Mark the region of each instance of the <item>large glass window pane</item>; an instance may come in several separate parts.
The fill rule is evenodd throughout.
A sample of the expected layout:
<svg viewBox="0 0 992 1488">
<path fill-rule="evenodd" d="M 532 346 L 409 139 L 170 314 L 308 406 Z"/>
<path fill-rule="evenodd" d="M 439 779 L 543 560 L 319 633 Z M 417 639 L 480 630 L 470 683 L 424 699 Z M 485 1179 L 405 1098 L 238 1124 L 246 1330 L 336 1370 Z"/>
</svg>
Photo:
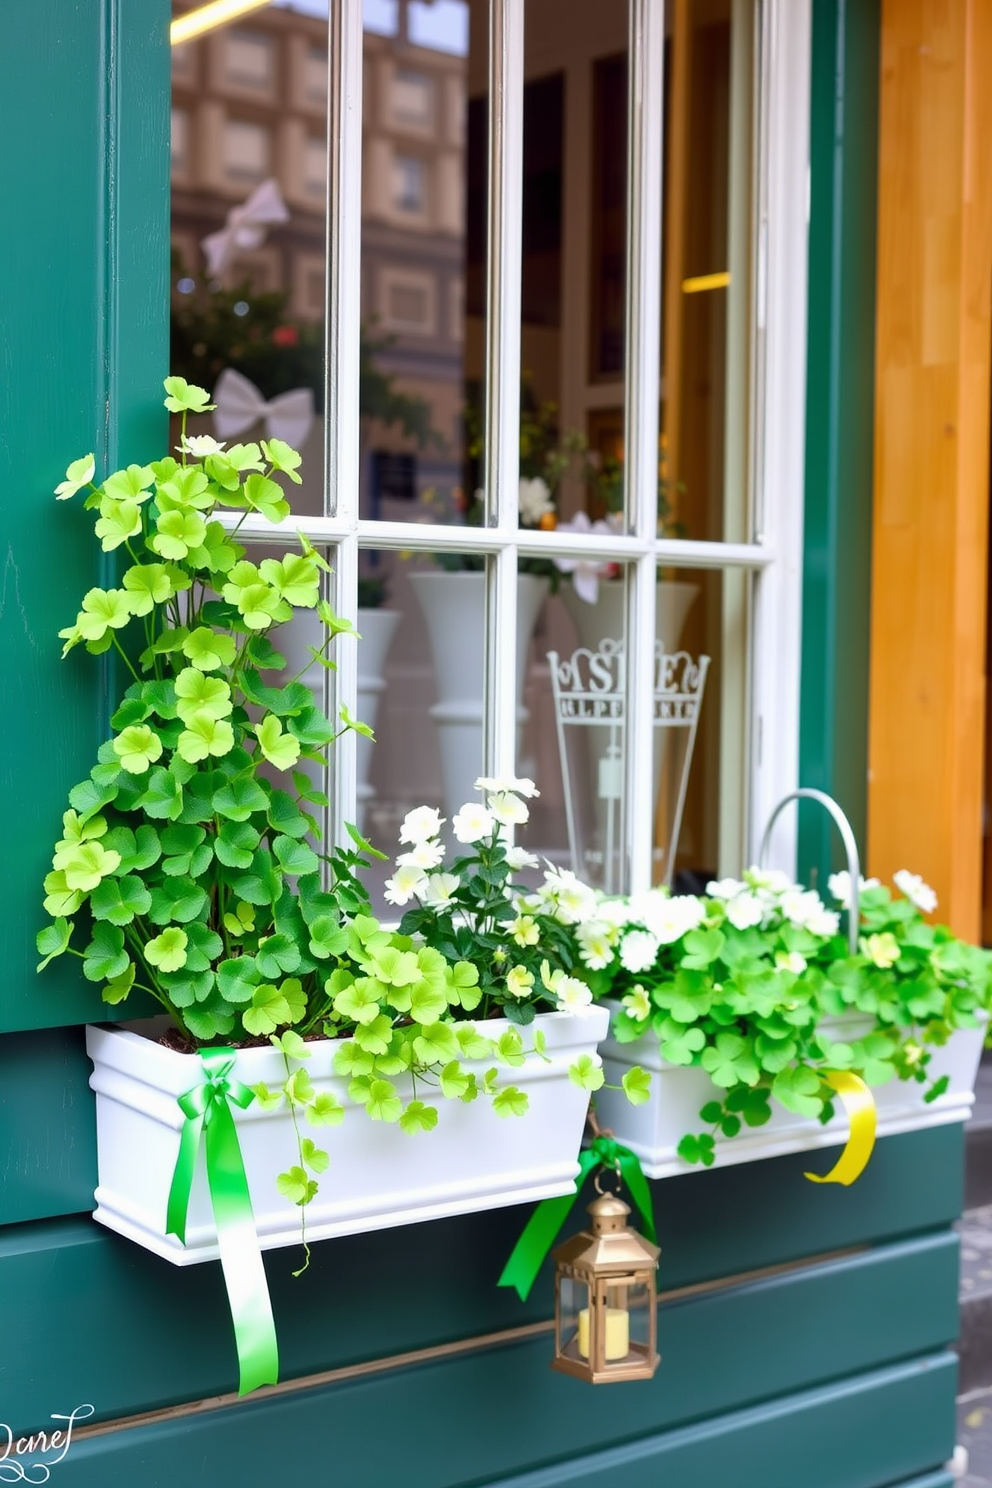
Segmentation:
<svg viewBox="0 0 992 1488">
<path fill-rule="evenodd" d="M 403 2 L 365 6 L 363 109 L 361 468 L 361 515 L 371 519 L 456 523 L 478 520 L 479 450 L 483 372 L 486 205 L 487 7 L 462 0 L 439 0 L 433 5 Z"/>
<path fill-rule="evenodd" d="M 603 5 L 594 0 L 526 0 L 521 298 L 521 524 L 529 527 L 609 525 L 621 528 L 624 497 L 623 471 L 627 93 L 627 5 Z"/>
<path fill-rule="evenodd" d="M 753 264 L 752 109 L 755 0 L 679 0 L 667 7 L 664 177 L 661 448 L 659 454 L 659 534 L 718 541 L 745 541 L 748 537 L 748 413 Z"/>
<path fill-rule="evenodd" d="M 264 6 L 173 48 L 171 370 L 212 392 L 216 413 L 190 422 L 190 433 L 208 433 L 230 442 L 278 436 L 303 452 L 304 485 L 294 492 L 294 510 L 313 515 L 324 513 L 323 430 L 325 356 L 328 0 L 300 0 L 296 3 Z M 191 7 L 175 4 L 176 16 Z"/>
</svg>

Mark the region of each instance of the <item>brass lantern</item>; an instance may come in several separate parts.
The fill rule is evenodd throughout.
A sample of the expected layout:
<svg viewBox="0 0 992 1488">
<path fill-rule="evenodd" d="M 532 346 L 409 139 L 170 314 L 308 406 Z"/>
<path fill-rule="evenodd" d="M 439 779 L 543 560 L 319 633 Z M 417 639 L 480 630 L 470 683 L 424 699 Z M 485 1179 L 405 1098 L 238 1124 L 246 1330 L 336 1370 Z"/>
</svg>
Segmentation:
<svg viewBox="0 0 992 1488">
<path fill-rule="evenodd" d="M 587 1208 L 592 1220 L 591 1229 L 582 1232 L 555 1249 L 555 1355 L 551 1367 L 594 1384 L 652 1378 L 660 1361 L 656 1348 L 656 1277 L 659 1249 L 626 1224 L 631 1208 L 614 1194 L 599 1195 Z"/>
</svg>

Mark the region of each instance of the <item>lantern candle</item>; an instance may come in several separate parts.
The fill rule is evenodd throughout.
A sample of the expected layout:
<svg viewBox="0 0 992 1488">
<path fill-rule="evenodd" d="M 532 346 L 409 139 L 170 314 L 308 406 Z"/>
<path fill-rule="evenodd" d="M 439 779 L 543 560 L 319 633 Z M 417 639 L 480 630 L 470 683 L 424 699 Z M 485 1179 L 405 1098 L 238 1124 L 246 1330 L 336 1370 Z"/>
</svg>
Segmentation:
<svg viewBox="0 0 992 1488">
<path fill-rule="evenodd" d="M 614 1308 L 607 1308 L 605 1318 L 605 1359 L 610 1362 L 625 1358 L 629 1352 L 629 1314 L 626 1309 Z M 589 1309 L 581 1309 L 578 1315 L 578 1352 L 582 1358 L 589 1358 Z"/>
</svg>

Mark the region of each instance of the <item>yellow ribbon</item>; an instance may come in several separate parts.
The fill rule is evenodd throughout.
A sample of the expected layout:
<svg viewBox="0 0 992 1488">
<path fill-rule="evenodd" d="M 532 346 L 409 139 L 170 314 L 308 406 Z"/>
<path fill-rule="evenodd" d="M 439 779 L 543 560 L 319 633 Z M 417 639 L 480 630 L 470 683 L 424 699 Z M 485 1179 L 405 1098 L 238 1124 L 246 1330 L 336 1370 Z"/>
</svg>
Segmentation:
<svg viewBox="0 0 992 1488">
<path fill-rule="evenodd" d="M 848 1116 L 850 1125 L 849 1137 L 834 1167 L 824 1176 L 808 1172 L 803 1176 L 816 1183 L 840 1183 L 846 1186 L 854 1183 L 864 1170 L 871 1156 L 875 1141 L 877 1112 L 873 1095 L 863 1080 L 848 1071 L 823 1072 L 823 1076 L 839 1096 Z"/>
</svg>

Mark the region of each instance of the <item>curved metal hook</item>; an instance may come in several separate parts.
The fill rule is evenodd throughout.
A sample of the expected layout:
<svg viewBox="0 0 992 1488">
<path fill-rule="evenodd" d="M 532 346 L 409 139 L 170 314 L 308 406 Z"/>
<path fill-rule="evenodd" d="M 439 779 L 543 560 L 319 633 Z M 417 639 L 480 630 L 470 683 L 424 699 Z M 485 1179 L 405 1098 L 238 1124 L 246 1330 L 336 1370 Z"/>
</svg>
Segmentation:
<svg viewBox="0 0 992 1488">
<path fill-rule="evenodd" d="M 792 802 L 807 799 L 815 801 L 826 809 L 838 829 L 846 852 L 851 889 L 848 907 L 848 935 L 850 952 L 852 956 L 858 953 L 860 910 L 860 860 L 854 832 L 848 819 L 839 804 L 826 793 L 814 788 L 800 788 L 785 796 L 773 810 L 764 831 L 758 855 L 758 867 L 763 866 L 773 827 L 783 808 Z"/>
</svg>

